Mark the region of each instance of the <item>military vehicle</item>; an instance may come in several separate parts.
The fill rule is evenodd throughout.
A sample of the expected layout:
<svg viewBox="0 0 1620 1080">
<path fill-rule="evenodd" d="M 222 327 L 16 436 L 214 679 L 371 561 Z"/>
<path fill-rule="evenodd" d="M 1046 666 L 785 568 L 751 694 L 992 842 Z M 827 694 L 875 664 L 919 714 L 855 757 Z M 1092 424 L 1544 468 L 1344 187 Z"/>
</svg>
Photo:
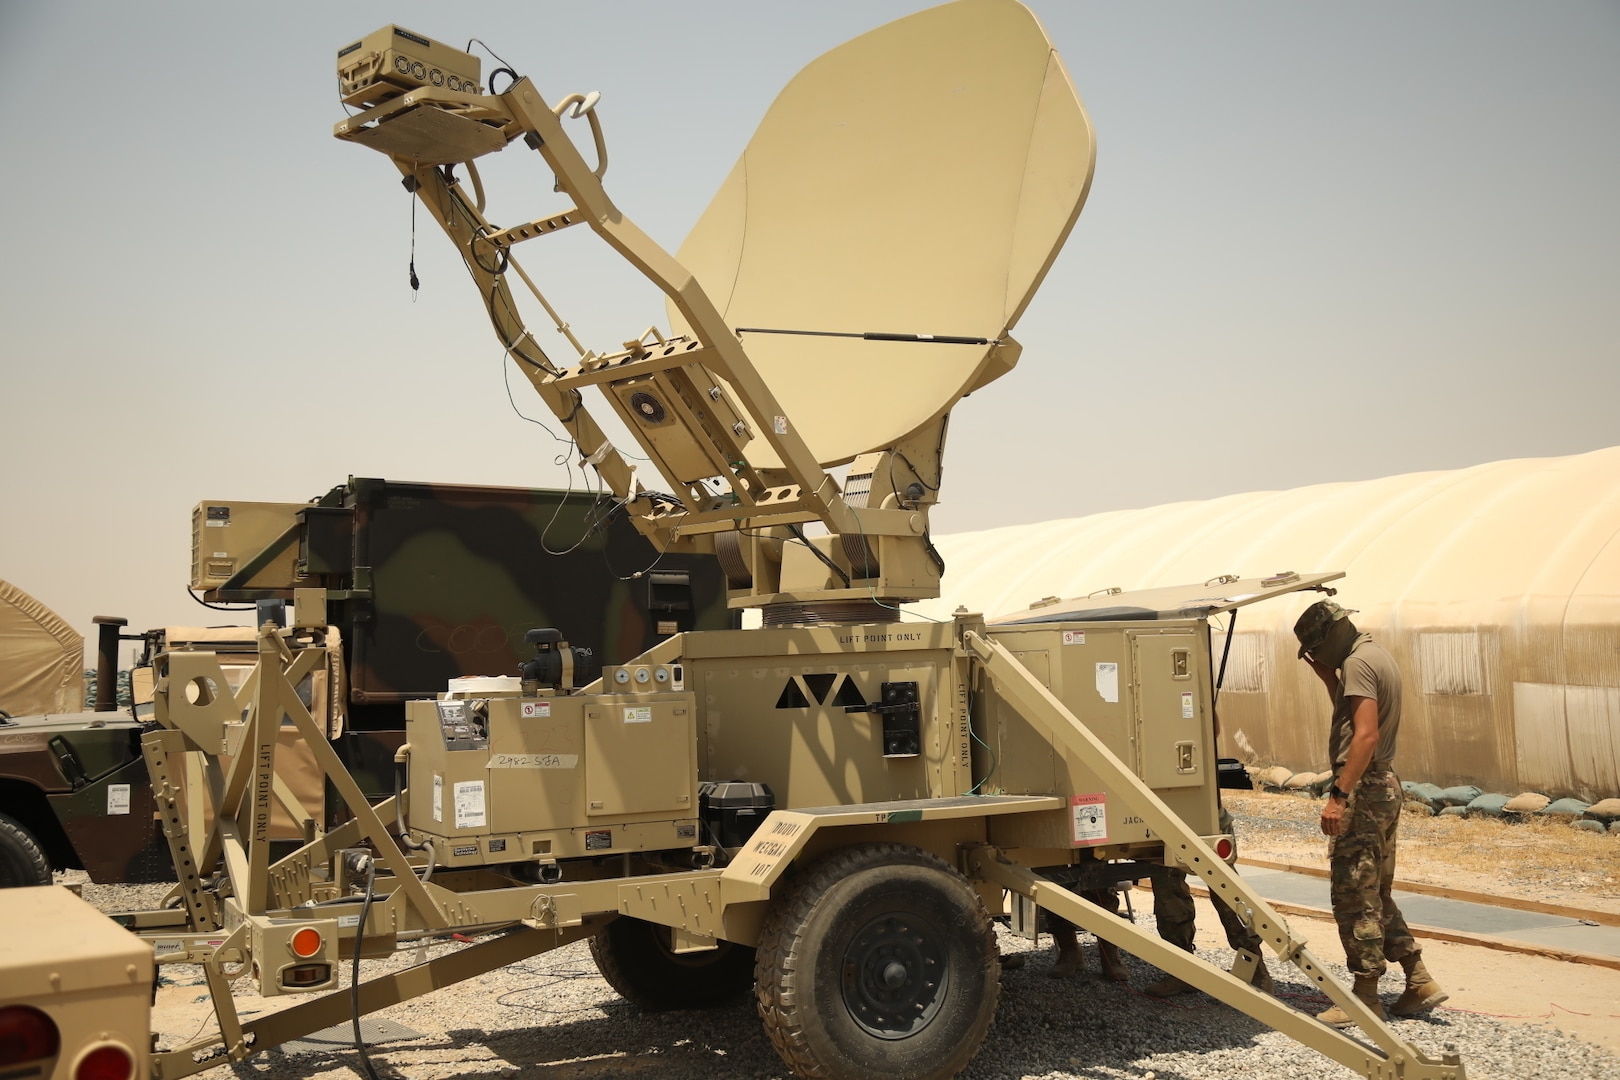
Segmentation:
<svg viewBox="0 0 1620 1080">
<path fill-rule="evenodd" d="M 0 981 L 0 1067 L 7 1077 L 67 1080 L 129 1080 L 147 1073 L 150 1047 L 150 1005 L 155 969 L 152 947 L 126 933 L 85 902 L 61 886 L 0 889 L 0 924 L 10 929 L 4 953 L 5 979 Z M 21 928 L 49 927 L 49 933 L 22 933 Z"/>
<path fill-rule="evenodd" d="M 351 113 L 335 134 L 385 153 L 464 258 L 502 343 L 634 524 L 665 551 L 714 552 L 728 576 L 730 606 L 761 610 L 760 629 L 683 632 L 588 681 L 559 628 L 534 627 L 520 680 L 459 686 L 408 706 L 402 794 L 373 808 L 300 702 L 295 686 L 327 653 L 324 590 L 296 590 L 288 628 L 260 627 L 258 668 L 235 696 L 206 651 L 159 657 L 155 730 L 142 739 L 180 877 L 171 908 L 122 917 L 167 962 L 202 965 L 221 1031 L 153 1054 L 151 1076 L 175 1078 L 584 938 L 612 986 L 644 1006 L 714 1003 L 752 990 L 772 1044 L 800 1077 L 951 1077 L 974 1058 L 996 1009 L 999 967 L 990 918 L 1004 910 L 1026 931 L 1038 910 L 1056 913 L 1370 1077 L 1463 1078 L 1461 1061 L 1426 1056 L 1355 999 L 1228 864 L 1232 842 L 1217 827 L 1210 615 L 1327 583 L 1334 573 L 1213 580 L 1173 596 L 1044 607 L 995 622 L 963 610 L 948 621 L 904 621 L 903 602 L 937 594 L 943 566 L 928 539 L 928 513 L 940 490 L 946 415 L 964 394 L 1011 370 L 1019 351 L 1009 333 L 1071 228 L 1090 185 L 1094 141 L 1080 101 L 1041 26 L 1012 0 L 962 0 L 879 27 L 812 62 L 778 97 L 713 203 L 675 256 L 653 243 L 606 195 L 604 130 L 594 94 L 545 101 L 535 83 L 502 66 L 485 85 L 477 57 L 392 25 L 339 50 L 339 86 Z M 541 298 L 513 250 L 579 224 L 597 234 L 667 295 L 673 327 L 558 365 L 521 319 L 513 283 Z M 1358 1023 L 1368 1042 L 1328 1027 L 1253 988 L 1254 953 L 1223 972 L 1083 898 L 1082 892 L 1169 864 L 1189 870 Z M 285 717 L 300 731 L 353 818 L 275 861 L 268 850 L 278 732 Z M 540 155 L 564 204 L 505 228 L 488 221 L 476 160 L 516 142 Z M 339 991 L 338 963 L 445 935 L 489 932 L 475 944 Z M 673 494 L 646 489 L 589 414 L 582 390 L 600 388 Z M 200 828 L 178 813 L 169 761 L 199 759 L 217 818 Z M 268 995 L 313 995 L 282 1010 L 242 1017 L 228 991 L 240 971 Z M 229 769 L 210 761 L 246 710 Z M 589 124 L 594 161 L 575 147 L 568 122 Z"/>
<path fill-rule="evenodd" d="M 458 676 L 515 674 L 528 652 L 522 637 L 531 626 L 563 623 L 597 664 L 625 661 L 676 632 L 736 626 L 737 616 L 725 607 L 725 580 L 711 557 L 659 553 L 604 501 L 589 493 L 352 478 L 305 504 L 206 499 L 193 510 L 191 587 L 206 604 L 283 604 L 301 587 L 325 588 L 328 633 L 340 646 L 338 666 L 313 675 L 301 693 L 347 768 L 374 801 L 394 793 L 394 754 L 404 739 L 406 701 L 434 695 Z M 205 648 L 219 654 L 233 693 L 258 660 L 255 627 L 167 627 L 127 635 L 123 618 L 97 617 L 98 695 L 93 711 L 62 707 L 39 715 L 0 718 L 0 887 L 50 884 L 52 870 L 82 869 L 97 883 L 152 883 L 174 879 L 168 847 L 158 823 L 138 736 L 151 713 L 154 659 L 163 652 Z M 302 819 L 331 825 L 326 812 L 343 813 L 340 800 L 327 807 L 320 772 L 289 728 L 280 758 L 282 774 L 308 815 L 277 811 L 273 837 L 284 842 L 303 836 Z M 135 707 L 119 710 L 112 696 L 120 642 L 141 642 L 131 681 Z M 78 636 L 71 635 L 73 684 L 78 685 Z M 34 622 L 48 621 L 30 597 Z"/>
</svg>

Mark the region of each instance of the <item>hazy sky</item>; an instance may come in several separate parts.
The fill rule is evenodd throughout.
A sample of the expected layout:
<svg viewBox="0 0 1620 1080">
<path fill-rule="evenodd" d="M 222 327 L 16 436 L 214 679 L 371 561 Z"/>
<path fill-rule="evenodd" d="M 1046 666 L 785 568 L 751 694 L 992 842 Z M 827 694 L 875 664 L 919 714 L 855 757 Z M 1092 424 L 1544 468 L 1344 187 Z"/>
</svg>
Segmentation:
<svg viewBox="0 0 1620 1080">
<path fill-rule="evenodd" d="M 186 599 L 191 507 L 207 497 L 301 502 L 352 476 L 562 487 L 557 443 L 513 414 L 503 383 L 503 356 L 450 243 L 424 219 L 415 252 L 422 293 L 409 291 L 410 203 L 384 157 L 336 140 L 335 49 L 390 21 L 454 44 L 479 36 L 551 98 L 597 89 L 612 159 L 606 185 L 622 210 L 673 251 L 706 204 L 778 89 L 815 55 L 923 4 L 902 2 L 558 3 L 0 3 L 0 204 L 5 206 L 0 292 L 4 465 L 0 469 L 0 572 L 89 635 L 92 614 L 125 614 L 134 626 L 222 621 Z M 1620 439 L 1620 4 L 1447 3 L 1033 4 L 1063 57 L 1099 136 L 1095 183 L 1077 228 L 1019 327 L 1020 367 L 955 411 L 936 531 L 946 533 L 1229 493 L 1595 449 Z M 605 352 L 664 316 L 658 297 L 582 232 L 553 238 L 524 262 L 589 346 Z M 532 154 L 485 167 L 496 221 L 532 216 L 551 184 Z M 540 402 L 514 378 L 517 404 L 541 416 Z"/>
</svg>

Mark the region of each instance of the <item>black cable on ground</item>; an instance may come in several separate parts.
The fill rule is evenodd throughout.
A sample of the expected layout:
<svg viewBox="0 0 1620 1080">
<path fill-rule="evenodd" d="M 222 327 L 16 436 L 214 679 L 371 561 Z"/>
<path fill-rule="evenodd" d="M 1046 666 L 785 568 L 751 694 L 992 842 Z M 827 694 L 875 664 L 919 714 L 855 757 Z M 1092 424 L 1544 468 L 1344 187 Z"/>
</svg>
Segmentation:
<svg viewBox="0 0 1620 1080">
<path fill-rule="evenodd" d="M 375 860 L 368 858 L 367 869 L 366 890 L 355 937 L 351 982 L 351 1003 L 354 1044 L 369 1080 L 380 1080 L 378 1075 L 367 1053 L 361 1033 L 360 1020 L 360 965 L 365 927 L 374 896 Z"/>
</svg>

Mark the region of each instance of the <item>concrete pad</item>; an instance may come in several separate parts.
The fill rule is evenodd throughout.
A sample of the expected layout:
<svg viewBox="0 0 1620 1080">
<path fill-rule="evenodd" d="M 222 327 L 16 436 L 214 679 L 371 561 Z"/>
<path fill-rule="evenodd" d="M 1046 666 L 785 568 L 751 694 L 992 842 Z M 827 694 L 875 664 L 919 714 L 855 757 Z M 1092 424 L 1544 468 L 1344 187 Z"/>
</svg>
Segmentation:
<svg viewBox="0 0 1620 1080">
<path fill-rule="evenodd" d="M 1317 907 L 1327 910 L 1330 906 L 1330 888 L 1327 880 L 1283 871 L 1254 871 L 1245 867 L 1241 876 L 1266 900 Z"/>
<path fill-rule="evenodd" d="M 1526 929 L 1498 935 L 1508 940 L 1590 954 L 1620 957 L 1620 927 L 1592 926 L 1578 923 L 1572 926 Z"/>
<path fill-rule="evenodd" d="M 1397 892 L 1394 897 L 1408 923 L 1489 935 L 1517 936 L 1520 931 L 1543 928 L 1581 926 L 1577 920 L 1555 915 L 1518 910 L 1424 895 Z"/>
</svg>

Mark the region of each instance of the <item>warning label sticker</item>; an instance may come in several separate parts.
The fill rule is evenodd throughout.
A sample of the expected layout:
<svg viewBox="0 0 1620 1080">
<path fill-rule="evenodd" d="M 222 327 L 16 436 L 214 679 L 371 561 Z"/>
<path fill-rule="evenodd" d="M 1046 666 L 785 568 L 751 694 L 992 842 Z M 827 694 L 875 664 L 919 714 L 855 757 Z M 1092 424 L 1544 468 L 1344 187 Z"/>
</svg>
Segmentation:
<svg viewBox="0 0 1620 1080">
<path fill-rule="evenodd" d="M 1062 634 L 1062 639 L 1063 645 L 1068 646 L 1074 645 L 1081 646 L 1085 645 L 1086 638 L 1085 631 L 1065 630 Z"/>
<path fill-rule="evenodd" d="M 109 816 L 114 815 L 129 815 L 130 811 L 131 785 L 127 784 L 114 784 L 107 787 L 107 807 L 106 812 Z"/>
<path fill-rule="evenodd" d="M 480 828 L 486 825 L 485 786 L 484 781 L 455 782 L 453 789 L 455 820 L 454 824 L 456 829 Z"/>
<path fill-rule="evenodd" d="M 435 773 L 432 782 L 432 815 L 435 822 L 443 823 L 443 803 L 444 799 L 442 774 Z"/>
<path fill-rule="evenodd" d="M 652 719 L 652 706 L 647 706 L 624 707 L 624 723 L 650 723 Z"/>
<path fill-rule="evenodd" d="M 1092 846 L 1107 843 L 1106 796 L 1101 793 L 1091 794 L 1077 794 L 1071 796 L 1071 811 L 1073 835 L 1073 846 Z"/>
<path fill-rule="evenodd" d="M 548 718 L 551 714 L 551 703 L 547 701 L 538 701 L 534 702 L 523 702 L 521 706 L 521 716 L 526 719 L 533 718 Z"/>
<path fill-rule="evenodd" d="M 1195 717 L 1193 692 L 1188 691 L 1181 694 L 1182 710 L 1181 714 L 1183 719 L 1191 719 Z"/>
</svg>

